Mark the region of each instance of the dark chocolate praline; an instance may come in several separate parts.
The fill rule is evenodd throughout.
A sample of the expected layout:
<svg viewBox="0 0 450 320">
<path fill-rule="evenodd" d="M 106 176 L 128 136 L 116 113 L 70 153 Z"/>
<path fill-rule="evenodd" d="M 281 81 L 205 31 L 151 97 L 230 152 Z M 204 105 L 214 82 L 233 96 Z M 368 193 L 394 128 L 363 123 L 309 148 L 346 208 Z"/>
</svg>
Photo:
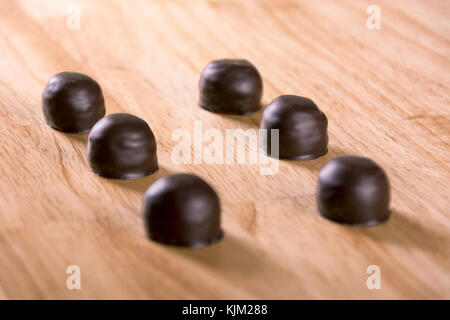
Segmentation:
<svg viewBox="0 0 450 320">
<path fill-rule="evenodd" d="M 314 159 L 327 154 L 328 136 L 327 130 L 328 122 L 327 118 L 323 112 L 319 110 L 315 103 L 310 99 L 294 95 L 283 95 L 278 97 L 269 104 L 263 113 L 260 125 L 260 129 L 267 129 L 267 135 L 262 134 L 260 146 L 262 151 L 266 154 L 276 158 L 277 156 L 271 149 L 272 143 L 276 143 L 276 140 L 272 142 L 272 138 L 271 129 L 278 129 L 279 159 L 303 161 Z"/>
<path fill-rule="evenodd" d="M 330 161 L 320 170 L 318 178 L 317 201 L 320 214 L 326 218 L 341 223 L 360 226 L 371 226 L 376 225 L 388 219 L 390 215 L 389 205 L 390 199 L 390 185 L 386 174 L 382 168 L 370 159 L 362 157 L 352 156 L 344 156 L 335 158 Z"/>
<path fill-rule="evenodd" d="M 247 115 L 260 110 L 263 90 L 262 78 L 256 68 L 251 63 L 246 60 L 230 59 L 214 60 L 206 66 L 202 72 L 199 85 L 200 89 L 200 94 L 199 105 L 206 110 L 217 113 L 240 115 Z"/>
<path fill-rule="evenodd" d="M 116 179 L 137 179 L 152 174 L 158 170 L 157 147 L 155 136 L 147 123 L 142 119 L 133 115 L 124 113 L 115 113 L 107 116 L 99 120 L 94 126 L 90 132 L 88 138 L 87 152 L 90 165 L 93 171 L 102 177 Z"/>
<path fill-rule="evenodd" d="M 160 243 L 184 247 L 197 248 L 203 247 L 218 241 L 223 237 L 223 233 L 220 227 L 220 217 L 221 213 L 219 197 L 211 186 L 198 176 L 191 174 L 173 174 L 162 178 L 158 180 L 149 187 L 144 196 L 143 214 L 145 229 L 149 238 Z"/>
<path fill-rule="evenodd" d="M 42 106 L 46 122 L 53 128 L 57 130 L 69 133 L 87 133 L 97 121 L 105 115 L 105 104 L 103 94 L 101 88 L 97 82 L 88 76 L 79 73 L 69 72 L 63 72 L 55 75 L 49 80 L 42 94 Z"/>
</svg>

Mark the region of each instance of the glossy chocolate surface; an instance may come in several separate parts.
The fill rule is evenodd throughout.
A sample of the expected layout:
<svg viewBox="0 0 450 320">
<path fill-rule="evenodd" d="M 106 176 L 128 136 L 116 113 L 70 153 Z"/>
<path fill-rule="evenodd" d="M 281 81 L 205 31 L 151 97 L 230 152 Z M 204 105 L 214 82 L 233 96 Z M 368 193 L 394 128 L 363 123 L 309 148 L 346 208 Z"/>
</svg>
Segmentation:
<svg viewBox="0 0 450 320">
<path fill-rule="evenodd" d="M 149 187 L 144 196 L 143 215 L 146 231 L 149 238 L 155 241 L 166 244 L 195 248 L 200 248 L 218 241 L 223 237 L 223 233 L 220 228 L 220 202 L 218 196 L 212 187 L 201 178 L 191 174 L 174 174 L 162 178 L 158 180 Z"/>
<path fill-rule="evenodd" d="M 94 172 L 99 175 L 106 178 L 121 179 L 138 179 L 158 171 L 157 148 L 155 137 L 147 123 L 143 120 L 133 115 L 124 113 L 115 113 L 107 116 L 98 121 L 91 130 L 88 137 L 88 159 L 91 167 Z"/>
<path fill-rule="evenodd" d="M 261 150 L 269 156 L 276 157 L 271 149 L 272 141 L 271 129 L 279 129 L 279 159 L 303 161 L 313 159 L 321 156 L 327 153 L 328 137 L 327 129 L 328 123 L 327 118 L 324 113 L 320 111 L 313 101 L 307 98 L 293 95 L 282 95 L 271 102 L 263 112 L 260 129 L 268 129 L 268 135 L 261 134 Z"/>
<path fill-rule="evenodd" d="M 351 156 L 345 156 L 332 159 L 320 170 L 318 180 L 317 201 L 320 214 L 324 217 L 336 222 L 354 225 L 366 226 L 370 226 L 378 224 L 388 219 L 390 215 L 389 205 L 390 199 L 390 187 L 388 179 L 383 169 L 370 159 L 361 157 Z"/>
<path fill-rule="evenodd" d="M 202 72 L 200 80 L 200 98 L 199 103 L 202 108 L 217 113 L 243 115 L 251 114 L 257 111 L 261 108 L 261 100 L 263 89 L 262 79 L 256 68 L 249 62 L 245 60 L 230 59 L 214 60 L 208 64 Z"/>
<path fill-rule="evenodd" d="M 88 76 L 79 73 L 67 72 L 63 72 L 55 75 L 49 80 L 42 94 L 42 106 L 46 122 L 53 128 L 68 133 L 87 133 L 97 121 L 105 115 L 105 106 L 103 94 L 101 88 L 97 82 Z"/>
</svg>

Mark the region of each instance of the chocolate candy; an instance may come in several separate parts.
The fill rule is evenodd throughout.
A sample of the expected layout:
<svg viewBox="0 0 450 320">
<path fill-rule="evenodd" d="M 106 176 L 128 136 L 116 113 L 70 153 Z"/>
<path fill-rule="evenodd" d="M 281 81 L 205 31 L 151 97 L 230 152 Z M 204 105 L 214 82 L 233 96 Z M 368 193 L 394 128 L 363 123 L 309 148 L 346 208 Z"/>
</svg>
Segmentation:
<svg viewBox="0 0 450 320">
<path fill-rule="evenodd" d="M 328 138 L 327 129 L 328 120 L 324 113 L 320 111 L 313 101 L 307 98 L 293 95 L 282 95 L 271 102 L 263 112 L 260 128 L 268 130 L 266 135 L 262 133 L 260 146 L 263 152 L 270 156 L 281 159 L 303 161 L 313 159 L 321 156 L 327 153 Z M 278 135 L 279 141 L 272 141 L 274 136 L 271 132 L 270 129 L 278 129 Z M 271 148 L 273 143 L 278 143 L 279 147 L 279 154 L 274 153 Z"/>
<path fill-rule="evenodd" d="M 149 238 L 155 241 L 166 244 L 195 248 L 203 247 L 218 241 L 223 237 L 223 233 L 220 228 L 220 204 L 218 196 L 212 187 L 199 177 L 191 174 L 173 174 L 162 178 L 158 180 L 149 187 L 144 196 L 143 214 L 146 232 Z"/>
<path fill-rule="evenodd" d="M 389 206 L 390 198 L 390 187 L 388 179 L 383 169 L 370 159 L 362 157 L 352 156 L 344 156 L 333 159 L 326 164 L 319 172 L 317 198 L 318 207 L 321 215 L 326 218 L 341 223 L 364 226 L 370 226 L 378 224 L 389 218 L 390 214 Z"/>
<path fill-rule="evenodd" d="M 137 179 L 152 174 L 158 170 L 157 152 L 157 147 L 155 137 L 147 123 L 143 120 L 133 115 L 124 113 L 115 113 L 107 116 L 98 121 L 92 129 L 88 137 L 88 160 L 93 171 L 97 174 L 103 177 L 117 179 Z"/>
<path fill-rule="evenodd" d="M 217 113 L 243 115 L 251 114 L 257 111 L 261 108 L 261 100 L 263 87 L 261 77 L 256 68 L 249 62 L 245 60 L 229 59 L 223 59 L 210 62 L 202 72 L 200 80 L 200 99 L 199 103 L 202 108 Z"/>
<path fill-rule="evenodd" d="M 83 133 L 88 132 L 97 121 L 105 115 L 105 105 L 102 91 L 98 83 L 90 77 L 79 73 L 67 72 L 63 72 L 55 75 L 49 80 L 43 92 L 42 97 L 43 110 L 46 122 L 53 128 L 68 133 Z"/>
</svg>

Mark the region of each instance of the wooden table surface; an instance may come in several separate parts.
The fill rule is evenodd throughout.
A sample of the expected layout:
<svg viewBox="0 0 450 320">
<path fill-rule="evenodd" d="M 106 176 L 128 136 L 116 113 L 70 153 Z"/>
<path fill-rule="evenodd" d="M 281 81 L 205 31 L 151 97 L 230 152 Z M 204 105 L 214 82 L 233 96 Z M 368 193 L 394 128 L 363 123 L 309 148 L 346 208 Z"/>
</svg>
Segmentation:
<svg viewBox="0 0 450 320">
<path fill-rule="evenodd" d="M 0 10 L 0 298 L 84 299 L 89 298 L 161 299 L 196 298 L 219 299 L 340 298 L 345 299 L 450 298 L 450 191 L 450 102 L 450 40 L 450 1 L 331 1 L 162 1 L 77 0 L 59 1 L 2 0 Z M 308 162 L 281 161 L 277 175 L 261 176 L 258 165 L 177 165 L 170 158 L 176 142 L 171 139 L 174 129 L 185 128 L 192 133 L 195 120 L 202 120 L 204 129 L 258 128 L 261 112 L 248 117 L 214 115 L 198 107 L 198 81 L 201 70 L 211 60 L 221 58 L 246 58 L 256 65 L 264 79 L 264 106 L 281 94 L 296 94 L 313 99 L 329 118 L 330 152 L 324 157 Z M 160 172 L 137 181 L 117 181 L 100 178 L 91 172 L 86 157 L 86 135 L 64 134 L 46 126 L 41 109 L 41 94 L 49 77 L 60 71 L 76 71 L 90 75 L 100 83 L 105 94 L 107 113 L 128 112 L 146 119 L 157 137 Z M 179 249 L 150 242 L 145 236 L 140 212 L 144 190 L 157 179 L 174 172 L 191 172 L 199 175 L 214 186 L 222 201 L 222 223 L 226 236 L 220 243 L 200 250 Z M 331 158 L 342 155 L 359 155 L 372 158 L 386 170 L 392 186 L 392 217 L 387 223 L 371 228 L 347 227 L 320 218 L 315 201 L 318 171 Z M 368 30 L 366 8 L 373 3 L 381 8 L 381 30 Z M 78 265 L 81 269 L 81 290 L 66 289 L 67 266 Z M 381 267 L 381 289 L 369 290 L 366 285 L 368 265 Z M 69 9 L 74 3 L 80 7 L 80 28 L 74 30 Z"/>
</svg>

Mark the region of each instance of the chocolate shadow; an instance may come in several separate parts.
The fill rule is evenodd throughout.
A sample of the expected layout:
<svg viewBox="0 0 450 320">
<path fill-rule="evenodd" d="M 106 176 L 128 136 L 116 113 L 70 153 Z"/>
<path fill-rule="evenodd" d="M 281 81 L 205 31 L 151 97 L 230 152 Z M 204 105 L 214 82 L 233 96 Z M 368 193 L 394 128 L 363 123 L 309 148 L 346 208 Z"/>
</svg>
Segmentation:
<svg viewBox="0 0 450 320">
<path fill-rule="evenodd" d="M 147 188 L 157 180 L 171 173 L 169 170 L 160 165 L 159 166 L 159 170 L 156 172 L 148 176 L 139 179 L 127 180 L 116 179 L 112 179 L 102 178 L 109 182 L 118 186 L 122 188 L 126 188 L 136 192 L 144 194 Z"/>
<path fill-rule="evenodd" d="M 291 287 L 289 291 L 298 289 L 298 283 L 296 284 L 291 280 L 294 279 L 293 273 L 281 265 L 276 257 L 272 257 L 262 250 L 256 247 L 250 247 L 245 241 L 225 232 L 224 238 L 219 242 L 211 246 L 200 249 L 172 249 L 178 254 L 187 259 L 195 260 L 199 264 L 213 271 L 222 277 L 234 281 L 246 281 L 246 291 L 250 291 L 256 296 L 261 296 L 261 292 L 271 292 L 269 297 L 264 296 L 260 298 L 285 298 L 282 291 L 278 289 Z"/>
<path fill-rule="evenodd" d="M 354 233 L 370 238 L 378 242 L 383 242 L 390 243 L 409 249 L 413 249 L 417 248 L 426 251 L 438 251 L 444 245 L 450 242 L 450 235 L 434 230 L 413 220 L 410 216 L 393 208 L 390 218 L 385 222 L 376 226 L 370 227 L 350 227 L 349 230 Z"/>
<path fill-rule="evenodd" d="M 318 158 L 310 160 L 305 161 L 285 160 L 279 160 L 283 163 L 289 164 L 291 165 L 305 168 L 317 174 L 324 165 L 328 162 L 334 158 L 342 156 L 350 155 L 354 155 L 356 153 L 348 151 L 344 148 L 332 145 L 328 145 L 328 152 L 324 155 Z"/>
</svg>

